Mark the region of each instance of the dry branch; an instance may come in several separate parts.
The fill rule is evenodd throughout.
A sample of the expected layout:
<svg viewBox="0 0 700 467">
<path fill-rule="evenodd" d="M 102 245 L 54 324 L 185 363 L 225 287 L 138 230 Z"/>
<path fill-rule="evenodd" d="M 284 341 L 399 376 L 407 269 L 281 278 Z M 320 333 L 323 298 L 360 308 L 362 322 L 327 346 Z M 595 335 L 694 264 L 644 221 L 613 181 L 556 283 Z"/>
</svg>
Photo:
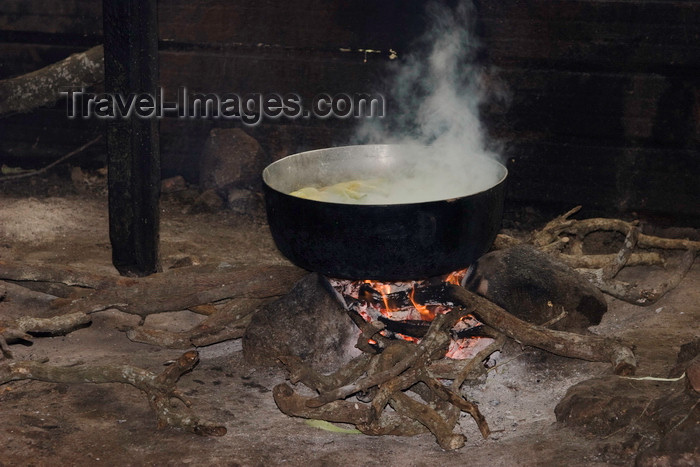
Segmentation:
<svg viewBox="0 0 700 467">
<path fill-rule="evenodd" d="M 564 237 L 556 240 L 549 244 L 539 247 L 544 251 L 551 253 L 558 259 L 574 269 L 582 268 L 589 269 L 597 269 L 605 267 L 615 261 L 618 255 L 616 254 L 583 254 L 580 250 L 582 243 L 579 241 L 573 241 L 568 237 Z M 658 252 L 634 252 L 629 255 L 625 266 L 656 265 L 665 265 L 665 260 Z M 493 246 L 494 251 L 513 247 L 527 242 L 504 234 L 499 233 Z M 568 253 L 562 253 L 560 250 L 566 246 Z"/>
<path fill-rule="evenodd" d="M 97 289 L 114 286 L 121 282 L 126 285 L 134 283 L 132 279 L 122 277 L 116 274 L 114 276 L 102 275 L 63 266 L 59 267 L 50 265 L 0 260 L 0 279 L 9 280 L 20 282 L 44 282 L 57 283 L 70 286 Z"/>
<path fill-rule="evenodd" d="M 656 302 L 668 292 L 676 287 L 691 268 L 694 262 L 696 254 L 696 250 L 689 250 L 683 256 L 679 265 L 668 280 L 651 289 L 644 289 L 639 287 L 635 284 L 614 280 L 605 280 L 604 273 L 601 269 L 593 270 L 578 270 L 602 291 L 610 295 L 633 304 L 641 306 L 647 306 Z"/>
<path fill-rule="evenodd" d="M 289 385 L 283 383 L 276 386 L 273 390 L 273 395 L 278 406 L 285 414 L 299 417 L 324 420 L 332 422 L 355 424 L 359 424 L 368 423 L 371 418 L 371 411 L 369 407 L 364 404 L 360 404 L 349 401 L 333 401 L 318 407 L 309 407 L 307 403 L 308 398 L 297 394 Z"/>
<path fill-rule="evenodd" d="M 686 239 L 677 239 L 663 238 L 644 234 L 638 231 L 637 222 L 628 222 L 618 219 L 594 218 L 582 220 L 570 219 L 570 216 L 579 211 L 582 206 L 578 206 L 547 223 L 543 228 L 532 233 L 527 241 L 542 250 L 555 254 L 558 258 L 577 270 L 602 291 L 619 299 L 641 306 L 653 304 L 667 292 L 677 286 L 692 265 L 696 252 L 700 250 L 700 242 Z M 687 250 L 678 268 L 669 280 L 652 289 L 643 289 L 635 285 L 613 279 L 624 266 L 643 264 L 664 264 L 664 260 L 655 252 L 634 252 L 634 248 L 653 248 L 667 250 Z M 596 231 L 616 231 L 626 236 L 624 245 L 616 255 L 609 255 L 603 262 L 601 256 L 595 257 L 583 255 L 581 247 L 585 236 Z M 520 240 L 501 234 L 496 238 L 496 248 L 502 248 L 519 244 Z M 562 246 L 569 244 L 570 254 L 561 254 Z"/>
<path fill-rule="evenodd" d="M 609 280 L 614 278 L 627 263 L 629 259 L 633 249 L 637 244 L 639 233 L 637 226 L 630 226 L 626 236 L 622 247 L 611 263 L 601 268 L 602 272 L 602 276 L 604 280 Z"/>
<path fill-rule="evenodd" d="M 335 388 L 349 384 L 361 377 L 370 366 L 372 356 L 367 353 L 362 353 L 337 371 L 329 375 L 324 375 L 312 370 L 309 366 L 305 365 L 299 357 L 295 356 L 284 356 L 280 357 L 281 361 L 289 371 L 289 380 L 294 384 L 301 382 L 307 386 L 320 392 L 324 392 L 329 391 Z"/>
<path fill-rule="evenodd" d="M 617 254 L 603 254 L 583 255 L 563 254 L 556 256 L 557 258 L 572 268 L 577 269 L 601 269 L 612 263 L 616 260 Z M 630 254 L 626 262 L 626 266 L 655 265 L 664 265 L 665 261 L 658 252 L 636 252 Z"/>
<path fill-rule="evenodd" d="M 0 182 L 11 180 L 16 180 L 35 176 L 46 172 L 55 166 L 80 153 L 89 147 L 97 143 L 102 139 L 102 134 L 74 150 L 62 156 L 58 159 L 47 165 L 39 169 L 19 174 L 0 177 Z"/>
<path fill-rule="evenodd" d="M 307 272 L 295 267 L 281 266 L 224 267 L 201 267 L 179 268 L 141 278 L 118 282 L 114 286 L 95 291 L 84 297 L 73 300 L 57 300 L 57 304 L 65 312 L 83 312 L 88 314 L 112 308 L 142 317 L 163 312 L 183 310 L 199 305 L 215 302 L 231 298 L 246 298 L 263 299 L 282 296 Z"/>
<path fill-rule="evenodd" d="M 150 329 L 143 326 L 139 326 L 128 329 L 126 334 L 129 339 L 135 342 L 146 343 L 172 349 L 184 349 L 208 345 L 242 337 L 247 326 L 250 322 L 252 315 L 266 300 L 243 298 L 234 300 L 220 308 L 200 323 L 187 331 L 177 332 L 155 329 Z"/>
<path fill-rule="evenodd" d="M 634 374 L 636 367 L 636 360 L 631 349 L 615 340 L 593 335 L 584 335 L 561 331 L 556 331 L 522 321 L 493 303 L 460 287 L 449 284 L 449 292 L 453 300 L 470 310 L 481 321 L 520 343 L 524 345 L 534 346 L 558 355 L 590 361 L 610 361 L 613 365 L 615 374 L 624 375 Z"/>
<path fill-rule="evenodd" d="M 334 390 L 323 393 L 308 403 L 310 407 L 322 405 L 331 401 L 345 398 L 356 393 L 384 383 L 390 379 L 399 375 L 412 366 L 424 365 L 432 359 L 436 360 L 443 357 L 450 340 L 450 335 L 447 331 L 453 327 L 459 318 L 448 317 L 451 313 L 458 314 L 453 312 L 436 317 L 431 326 L 434 332 L 429 332 L 417 346 L 403 346 L 401 341 L 392 341 L 392 349 L 401 344 L 404 351 L 400 354 L 401 358 L 394 362 L 391 367 L 380 372 L 360 379 L 353 384 L 345 385 Z M 386 358 L 391 351 L 388 347 L 379 357 Z"/>
<path fill-rule="evenodd" d="M 563 215 L 559 216 L 531 235 L 530 243 L 538 247 L 543 247 L 559 239 L 561 234 L 573 234 L 583 237 L 594 231 L 617 231 L 627 236 L 631 229 L 636 227 L 637 222 L 627 222 L 619 219 L 601 218 L 592 218 L 581 220 L 568 219 L 569 217 L 580 210 L 582 206 L 577 206 Z M 681 249 L 688 250 L 700 250 L 700 242 L 686 239 L 675 239 L 665 238 L 639 233 L 637 241 L 638 246 L 642 248 L 655 248 L 667 250 Z"/>
<path fill-rule="evenodd" d="M 57 101 L 60 97 L 59 92 L 68 88 L 77 88 L 91 86 L 104 80 L 104 59 L 103 46 L 99 45 L 84 52 L 74 54 L 61 61 L 27 74 L 12 78 L 0 80 L 0 115 L 15 112 L 27 112 L 31 110 Z"/>
<path fill-rule="evenodd" d="M 413 399 L 402 392 L 397 392 L 391 395 L 390 405 L 399 414 L 416 420 L 430 430 L 436 438 L 439 444 L 443 449 L 450 450 L 458 449 L 464 446 L 465 442 L 465 436 L 458 434 L 452 432 L 453 427 L 448 424 L 434 409 Z"/>
<path fill-rule="evenodd" d="M 451 365 L 457 368 L 456 374 L 450 373 L 439 373 L 437 364 L 432 365 L 430 369 L 430 375 L 436 378 L 446 378 L 453 379 L 452 390 L 455 391 L 459 390 L 466 379 L 474 372 L 478 370 L 485 371 L 482 362 L 495 352 L 502 349 L 506 341 L 506 337 L 502 334 L 498 333 L 493 342 L 479 352 L 464 365 L 459 366 Z"/>
<path fill-rule="evenodd" d="M 292 266 L 229 267 L 201 266 L 174 269 L 142 278 L 127 278 L 90 273 L 69 268 L 15 263 L 7 261 L 0 261 L 0 278 L 23 282 L 42 282 L 63 284 L 79 288 L 88 294 L 78 298 L 64 299 L 54 299 L 51 304 L 61 315 L 74 317 L 79 321 L 72 327 L 59 323 L 49 326 L 48 321 L 30 330 L 28 323 L 6 322 L 0 333 L 0 345 L 7 350 L 7 343 L 31 338 L 26 332 L 67 332 L 79 325 L 90 321 L 89 314 L 112 308 L 143 317 L 151 314 L 195 308 L 233 298 L 231 302 L 187 332 L 179 333 L 137 327 L 129 330 L 128 337 L 133 340 L 166 347 L 183 349 L 195 346 L 201 346 L 241 337 L 250 319 L 250 313 L 266 301 L 287 293 L 294 283 L 307 272 Z M 18 289 L 29 290 L 15 285 Z"/>
<path fill-rule="evenodd" d="M 150 405 L 156 414 L 158 428 L 169 426 L 186 430 L 200 435 L 213 436 L 223 436 L 226 432 L 226 428 L 202 420 L 193 414 L 189 408 L 191 404 L 175 386 L 179 378 L 194 367 L 198 361 L 198 354 L 194 350 L 186 353 L 159 375 L 140 368 L 128 365 L 84 365 L 65 367 L 59 367 L 32 361 L 25 361 L 0 363 L 0 385 L 13 381 L 29 379 L 57 383 L 75 384 L 84 383 L 120 383 L 132 385 L 146 394 Z M 176 409 L 170 404 L 173 398 L 180 400 L 187 407 Z"/>
<path fill-rule="evenodd" d="M 7 358 L 12 358 L 12 354 L 6 344 L 20 341 L 31 341 L 34 337 L 29 333 L 35 333 L 55 335 L 66 334 L 74 330 L 91 322 L 90 316 L 79 312 L 47 318 L 37 318 L 25 316 L 12 320 L 0 321 L 0 346 L 2 346 L 2 352 Z"/>
<path fill-rule="evenodd" d="M 419 345 L 402 340 L 384 341 L 385 347 L 381 353 L 372 355 L 364 354 L 352 361 L 333 375 L 326 376 L 318 374 L 297 357 L 290 356 L 280 358 L 290 372 L 290 380 L 294 382 L 300 381 L 319 392 L 318 397 L 305 397 L 297 394 L 286 384 L 279 385 L 273 392 L 277 404 L 285 414 L 309 418 L 321 418 L 328 421 L 352 423 L 363 433 L 372 435 L 389 434 L 409 436 L 428 429 L 444 449 L 456 449 L 464 445 L 464 436 L 453 433 L 459 412 L 463 410 L 471 414 L 485 438 L 489 433 L 488 425 L 476 406 L 450 390 L 430 374 L 430 367 L 434 361 L 442 360 L 450 340 L 450 330 L 460 318 L 466 314 L 465 310 L 455 308 L 449 313 L 436 317 Z M 369 397 L 370 405 L 358 402 L 353 403 L 343 400 L 353 395 Z M 405 393 L 409 390 L 416 393 L 422 400 L 414 399 Z M 384 409 L 390 405 L 397 413 L 391 413 Z M 374 328 L 368 328 L 370 334 Z"/>
</svg>

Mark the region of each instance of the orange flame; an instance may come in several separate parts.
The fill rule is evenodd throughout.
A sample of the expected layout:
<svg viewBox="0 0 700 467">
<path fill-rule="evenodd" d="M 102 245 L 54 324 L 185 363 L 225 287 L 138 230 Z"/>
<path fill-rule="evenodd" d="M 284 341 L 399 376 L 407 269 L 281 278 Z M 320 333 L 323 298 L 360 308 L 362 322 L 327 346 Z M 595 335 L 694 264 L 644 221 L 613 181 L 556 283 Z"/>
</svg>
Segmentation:
<svg viewBox="0 0 700 467">
<path fill-rule="evenodd" d="M 444 282 L 450 283 L 456 285 L 461 285 L 461 282 L 466 274 L 467 270 L 468 269 L 461 269 L 463 270 L 459 270 L 452 272 L 445 277 Z"/>
<path fill-rule="evenodd" d="M 424 305 L 417 303 L 414 298 L 416 288 L 414 284 L 414 286 L 409 294 L 409 298 L 412 304 L 421 315 L 422 319 L 426 321 L 431 321 L 435 318 L 435 314 Z"/>
<path fill-rule="evenodd" d="M 391 291 L 391 285 L 377 281 L 365 280 L 364 282 L 377 291 L 381 294 L 384 305 L 384 309 L 387 312 L 393 311 L 392 310 L 389 304 L 388 295 Z"/>
</svg>

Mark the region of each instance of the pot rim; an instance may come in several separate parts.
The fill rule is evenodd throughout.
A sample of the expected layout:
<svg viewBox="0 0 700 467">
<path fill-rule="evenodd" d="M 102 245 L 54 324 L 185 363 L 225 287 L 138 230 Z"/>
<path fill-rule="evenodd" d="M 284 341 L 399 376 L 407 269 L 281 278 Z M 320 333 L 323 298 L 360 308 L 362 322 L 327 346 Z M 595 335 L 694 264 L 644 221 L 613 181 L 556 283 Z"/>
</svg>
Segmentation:
<svg viewBox="0 0 700 467">
<path fill-rule="evenodd" d="M 497 180 L 487 187 L 478 191 L 455 197 L 403 203 L 365 204 L 343 203 L 328 201 L 321 201 L 297 197 L 285 192 L 273 186 L 274 181 L 269 179 L 274 176 L 270 173 L 278 166 L 283 166 L 286 164 L 292 164 L 294 159 L 305 157 L 313 157 L 317 155 L 320 157 L 324 154 L 340 151 L 349 151 L 360 148 L 378 150 L 382 148 L 415 147 L 407 144 L 374 144 L 348 145 L 331 147 L 311 150 L 292 154 L 284 157 L 266 166 L 262 172 L 262 177 L 264 185 L 268 188 L 285 196 L 313 203 L 346 205 L 358 207 L 401 206 L 450 201 L 451 200 L 467 198 L 489 191 L 505 182 L 509 173 L 507 167 L 496 159 L 488 157 L 482 154 L 473 156 L 478 158 L 494 165 L 500 170 L 502 174 Z"/>
</svg>

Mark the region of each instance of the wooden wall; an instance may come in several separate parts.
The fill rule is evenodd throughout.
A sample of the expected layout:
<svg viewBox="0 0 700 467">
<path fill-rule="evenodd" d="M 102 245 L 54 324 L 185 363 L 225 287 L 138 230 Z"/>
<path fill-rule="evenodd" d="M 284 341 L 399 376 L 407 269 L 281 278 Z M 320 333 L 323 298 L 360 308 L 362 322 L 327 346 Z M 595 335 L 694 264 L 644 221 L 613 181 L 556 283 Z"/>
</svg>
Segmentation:
<svg viewBox="0 0 700 467">
<path fill-rule="evenodd" d="M 507 150 L 511 163 L 511 197 L 533 203 L 579 204 L 645 213 L 673 213 L 697 218 L 700 213 L 700 156 L 698 152 L 700 135 L 700 1 L 603 1 L 581 0 L 517 1 L 496 2 L 481 0 L 480 5 L 481 36 L 492 63 L 500 67 L 500 75 L 512 89 L 512 100 L 507 110 L 496 109 L 489 115 L 492 131 L 508 141 Z"/>
<path fill-rule="evenodd" d="M 510 167 L 509 202 L 566 208 L 579 203 L 601 213 L 630 212 L 665 215 L 687 224 L 700 224 L 700 158 L 697 154 L 700 126 L 700 2 L 693 0 L 511 0 L 501 1 L 477 0 L 478 28 L 485 56 L 511 91 L 509 104 L 495 103 L 483 109 L 490 135 L 502 142 Z M 280 1 L 248 0 L 164 0 L 159 4 L 161 81 L 166 90 L 180 86 L 206 92 L 296 92 L 308 97 L 320 93 L 381 91 L 390 48 L 402 54 L 423 26 L 422 2 L 414 0 L 300 0 Z M 101 42 L 101 2 L 92 0 L 4 0 L 0 5 L 0 79 L 27 72 Z M 41 162 L 68 152 L 101 130 L 99 120 L 66 120 L 64 103 L 51 108 L 0 119 L 0 163 Z M 351 131 L 351 120 L 311 120 L 267 124 L 245 130 L 257 137 L 271 156 L 344 142 Z M 196 182 L 197 157 L 212 126 L 232 126 L 233 122 L 165 119 L 160 124 L 164 176 L 180 173 Z M 104 149 L 95 147 L 85 158 L 99 157 Z M 383 52 L 366 54 L 357 49 L 371 49 Z"/>
</svg>

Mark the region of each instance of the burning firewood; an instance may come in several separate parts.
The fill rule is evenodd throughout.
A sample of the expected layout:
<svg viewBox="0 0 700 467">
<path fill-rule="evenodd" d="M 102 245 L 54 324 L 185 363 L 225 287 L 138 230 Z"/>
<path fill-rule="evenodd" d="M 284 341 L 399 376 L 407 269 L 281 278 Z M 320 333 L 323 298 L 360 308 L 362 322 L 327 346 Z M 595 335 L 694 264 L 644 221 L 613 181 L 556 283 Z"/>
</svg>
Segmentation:
<svg viewBox="0 0 700 467">
<path fill-rule="evenodd" d="M 451 296 L 455 302 L 472 309 L 474 314 L 483 322 L 524 345 L 534 346 L 558 355 L 592 361 L 609 362 L 613 364 L 615 374 L 622 375 L 629 375 L 634 374 L 636 367 L 636 360 L 632 351 L 629 347 L 618 341 L 600 336 L 580 334 L 562 331 L 558 331 L 531 324 L 517 318 L 493 303 L 460 287 L 451 286 Z"/>
<path fill-rule="evenodd" d="M 452 310 L 437 315 L 430 324 L 427 332 L 418 343 L 390 339 L 380 334 L 385 325 L 380 321 L 367 321 L 351 306 L 347 307 L 348 313 L 361 331 L 357 347 L 366 351 L 330 375 L 320 374 L 296 355 L 282 355 L 278 357 L 290 373 L 290 383 L 301 383 L 317 392 L 316 396 L 301 395 L 286 383 L 278 385 L 272 392 L 281 411 L 292 416 L 353 424 L 361 432 L 372 435 L 412 435 L 426 430 L 431 432 L 443 449 L 457 449 L 464 445 L 464 436 L 454 432 L 457 416 L 462 410 L 472 416 L 484 437 L 488 436 L 490 430 L 477 405 L 463 398 L 460 393 L 461 385 L 489 355 L 502 346 L 507 336 L 522 344 L 534 346 L 560 355 L 594 361 L 610 361 L 616 374 L 633 374 L 636 367 L 635 357 L 628 347 L 614 340 L 592 335 L 584 335 L 548 329 L 522 321 L 491 302 L 453 284 L 439 285 L 442 299 L 433 290 L 420 294 L 436 304 L 453 305 Z M 444 356 L 451 338 L 451 328 L 468 314 L 474 314 L 497 339 L 472 359 L 446 365 Z M 358 401 L 347 400 L 355 395 Z M 445 384 L 444 380 L 451 380 L 451 384 Z"/>
<path fill-rule="evenodd" d="M 353 320 L 361 325 L 364 332 L 360 339 L 365 341 L 365 348 L 370 340 L 378 339 L 386 346 L 383 351 L 372 356 L 361 355 L 330 376 L 321 375 L 303 363 L 298 357 L 284 356 L 280 358 L 291 374 L 290 378 L 293 383 L 301 382 L 319 393 L 316 397 L 301 396 L 286 384 L 280 384 L 273 391 L 276 403 L 285 414 L 307 418 L 319 418 L 330 421 L 354 424 L 363 433 L 373 435 L 390 434 L 408 436 L 429 430 L 444 449 L 458 449 L 464 445 L 465 440 L 462 435 L 453 432 L 460 411 L 465 411 L 472 415 L 484 437 L 490 433 L 487 423 L 476 405 L 459 395 L 456 388 L 448 387 L 431 375 L 430 369 L 433 362 L 443 358 L 450 340 L 450 330 L 464 314 L 463 310 L 455 309 L 434 319 L 426 335 L 419 344 L 398 340 L 390 341 L 378 335 L 379 328 L 375 328 L 358 315 Z M 349 402 L 346 398 L 365 392 L 371 392 L 371 402 Z M 387 411 L 387 406 L 392 407 L 393 411 Z"/>
</svg>

